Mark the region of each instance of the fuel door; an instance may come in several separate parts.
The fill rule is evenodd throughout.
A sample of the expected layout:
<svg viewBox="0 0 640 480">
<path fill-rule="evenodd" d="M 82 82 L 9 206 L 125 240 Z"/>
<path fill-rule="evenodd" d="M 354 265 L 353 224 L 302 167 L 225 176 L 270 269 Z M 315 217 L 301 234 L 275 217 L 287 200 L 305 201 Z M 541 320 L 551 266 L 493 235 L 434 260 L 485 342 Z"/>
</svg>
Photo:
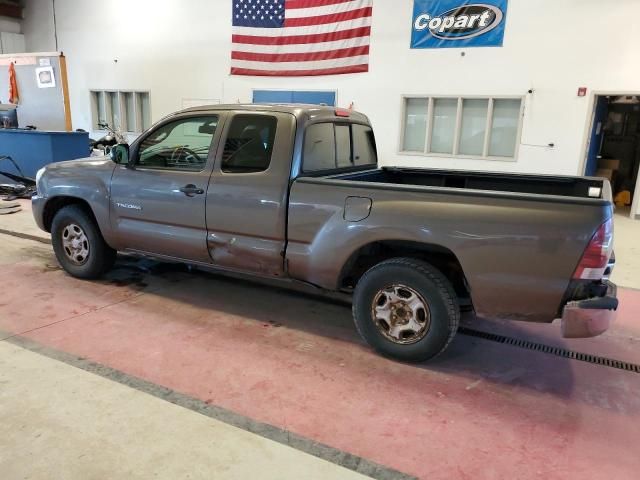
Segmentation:
<svg viewBox="0 0 640 480">
<path fill-rule="evenodd" d="M 362 197 L 350 196 L 346 198 L 343 217 L 346 221 L 353 222 L 358 222 L 367 218 L 370 214 L 372 206 L 372 199 L 367 197 Z"/>
</svg>

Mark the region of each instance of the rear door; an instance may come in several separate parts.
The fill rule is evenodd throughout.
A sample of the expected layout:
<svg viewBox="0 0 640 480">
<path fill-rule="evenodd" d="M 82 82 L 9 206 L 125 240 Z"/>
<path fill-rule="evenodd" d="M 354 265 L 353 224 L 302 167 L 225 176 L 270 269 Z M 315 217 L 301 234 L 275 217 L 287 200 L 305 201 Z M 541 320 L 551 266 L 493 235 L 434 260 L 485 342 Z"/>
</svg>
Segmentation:
<svg viewBox="0 0 640 480">
<path fill-rule="evenodd" d="M 118 236 L 118 242 L 122 248 L 152 253 L 177 258 L 206 262 L 210 262 L 207 248 L 205 205 L 207 187 L 214 163 L 223 118 L 222 114 L 190 114 L 172 118 L 156 126 L 130 149 L 134 167 L 119 166 L 115 169 L 112 181 L 110 214 L 112 227 Z"/>
<path fill-rule="evenodd" d="M 283 274 L 288 191 L 291 169 L 296 121 L 293 115 L 286 113 L 236 111 L 226 120 L 223 138 L 224 148 L 211 177 L 206 200 L 208 237 L 207 245 L 214 264 L 220 267 L 270 276 L 278 276 Z"/>
</svg>

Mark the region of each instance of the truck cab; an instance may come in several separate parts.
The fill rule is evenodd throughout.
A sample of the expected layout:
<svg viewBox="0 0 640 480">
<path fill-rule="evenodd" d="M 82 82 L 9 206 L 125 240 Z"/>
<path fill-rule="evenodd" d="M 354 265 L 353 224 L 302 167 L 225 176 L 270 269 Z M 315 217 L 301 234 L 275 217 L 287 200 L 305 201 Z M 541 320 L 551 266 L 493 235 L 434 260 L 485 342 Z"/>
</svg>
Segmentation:
<svg viewBox="0 0 640 480">
<path fill-rule="evenodd" d="M 376 168 L 375 145 L 371 128 L 365 116 L 328 108 L 298 107 L 241 106 L 234 109 L 191 109 L 166 118 L 144 134 L 118 160 L 111 183 L 110 202 L 110 226 L 116 248 L 156 254 L 167 257 L 211 264 L 223 268 L 280 277 L 285 275 L 285 261 L 287 204 L 290 182 L 302 173 L 295 145 L 304 142 L 304 133 L 318 136 L 305 153 L 316 156 L 318 164 L 314 172 L 325 170 L 354 170 Z M 338 157 L 326 150 L 329 142 L 323 142 L 325 135 L 335 136 L 340 147 Z M 364 153 L 351 160 L 351 139 L 354 135 L 354 148 L 368 141 L 366 163 Z"/>
</svg>

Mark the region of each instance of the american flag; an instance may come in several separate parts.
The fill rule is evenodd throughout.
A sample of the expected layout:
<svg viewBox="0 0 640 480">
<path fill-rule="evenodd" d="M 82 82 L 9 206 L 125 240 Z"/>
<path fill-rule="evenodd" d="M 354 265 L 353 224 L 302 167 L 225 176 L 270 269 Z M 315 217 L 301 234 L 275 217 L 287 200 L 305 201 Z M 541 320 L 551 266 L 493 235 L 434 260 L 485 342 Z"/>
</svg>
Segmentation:
<svg viewBox="0 0 640 480">
<path fill-rule="evenodd" d="M 373 0 L 233 0 L 233 20 L 231 74 L 262 76 L 298 76 L 327 75 L 366 72 L 368 68 L 370 35 Z"/>
</svg>

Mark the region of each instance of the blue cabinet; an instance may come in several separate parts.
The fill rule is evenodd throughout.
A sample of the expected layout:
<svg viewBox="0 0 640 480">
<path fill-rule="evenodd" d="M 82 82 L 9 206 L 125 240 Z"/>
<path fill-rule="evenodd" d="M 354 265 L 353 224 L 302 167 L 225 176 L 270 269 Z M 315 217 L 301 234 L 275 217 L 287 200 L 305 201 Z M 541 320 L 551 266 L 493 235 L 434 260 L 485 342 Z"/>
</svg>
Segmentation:
<svg viewBox="0 0 640 480">
<path fill-rule="evenodd" d="M 36 173 L 41 167 L 54 162 L 84 158 L 90 156 L 88 132 L 56 132 L 4 129 L 0 129 L 0 156 L 10 156 L 21 168 L 25 176 L 34 178 Z M 0 161 L 0 171 L 5 171 L 11 173 L 18 173 L 13 165 L 7 161 Z M 4 177 L 0 176 L 0 183 L 8 180 Z"/>
</svg>

